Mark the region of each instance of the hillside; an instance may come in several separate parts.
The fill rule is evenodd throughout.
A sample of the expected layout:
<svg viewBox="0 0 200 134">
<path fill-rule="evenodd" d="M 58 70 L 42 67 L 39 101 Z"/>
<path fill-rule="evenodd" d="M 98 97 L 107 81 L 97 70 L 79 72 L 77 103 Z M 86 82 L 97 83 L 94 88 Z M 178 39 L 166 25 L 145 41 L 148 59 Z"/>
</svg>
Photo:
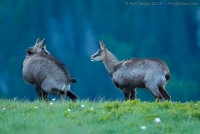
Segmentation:
<svg viewBox="0 0 200 134">
<path fill-rule="evenodd" d="M 189 102 L 185 103 L 173 102 L 164 102 L 160 103 L 156 102 L 142 102 L 138 100 L 134 101 L 121 102 L 117 101 L 109 102 L 111 101 L 103 101 L 91 102 L 86 100 L 84 101 L 78 101 L 75 103 L 70 101 L 62 102 L 58 101 L 42 102 L 36 101 L 32 102 L 28 101 L 8 100 L 5 100 L 1 99 L 0 102 L 0 134 L 12 134 L 17 133 L 24 134 L 31 133 L 35 134 L 40 133 L 56 134 L 63 133 L 91 134 L 102 133 L 140 133 L 165 134 L 167 133 L 176 134 L 180 133 L 185 134 L 196 134 L 200 132 L 200 102 Z"/>
</svg>

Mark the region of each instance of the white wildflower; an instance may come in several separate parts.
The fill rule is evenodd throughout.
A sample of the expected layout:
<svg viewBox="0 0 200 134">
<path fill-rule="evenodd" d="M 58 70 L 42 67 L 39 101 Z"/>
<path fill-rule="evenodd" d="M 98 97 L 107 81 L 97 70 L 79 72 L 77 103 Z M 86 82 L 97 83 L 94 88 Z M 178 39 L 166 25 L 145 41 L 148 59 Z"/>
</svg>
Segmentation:
<svg viewBox="0 0 200 134">
<path fill-rule="evenodd" d="M 72 110 L 68 108 L 67 111 L 70 112 Z"/>
<path fill-rule="evenodd" d="M 51 103 L 50 101 L 50 105 L 53 105 L 52 101 Z"/>
<path fill-rule="evenodd" d="M 91 110 L 94 110 L 92 107 Z"/>
<path fill-rule="evenodd" d="M 84 108 L 86 106 L 82 104 L 81 107 Z"/>
<path fill-rule="evenodd" d="M 162 120 L 158 117 L 153 120 L 157 123 L 160 123 L 161 121 Z"/>
<path fill-rule="evenodd" d="M 6 110 L 5 106 L 3 109 L 4 110 Z"/>
<path fill-rule="evenodd" d="M 35 106 L 35 109 L 39 108 Z"/>
<path fill-rule="evenodd" d="M 141 129 L 144 130 L 146 129 L 146 126 L 141 126 Z"/>
</svg>

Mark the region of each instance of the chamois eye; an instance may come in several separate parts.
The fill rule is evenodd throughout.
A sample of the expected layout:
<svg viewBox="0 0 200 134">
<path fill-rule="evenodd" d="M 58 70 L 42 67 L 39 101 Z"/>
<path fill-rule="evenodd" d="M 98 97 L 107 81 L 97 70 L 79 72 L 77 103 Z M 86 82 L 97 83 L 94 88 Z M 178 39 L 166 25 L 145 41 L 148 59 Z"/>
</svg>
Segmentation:
<svg viewBox="0 0 200 134">
<path fill-rule="evenodd" d="M 99 49 L 98 54 L 101 54 L 102 52 L 102 50 L 100 50 Z"/>
</svg>

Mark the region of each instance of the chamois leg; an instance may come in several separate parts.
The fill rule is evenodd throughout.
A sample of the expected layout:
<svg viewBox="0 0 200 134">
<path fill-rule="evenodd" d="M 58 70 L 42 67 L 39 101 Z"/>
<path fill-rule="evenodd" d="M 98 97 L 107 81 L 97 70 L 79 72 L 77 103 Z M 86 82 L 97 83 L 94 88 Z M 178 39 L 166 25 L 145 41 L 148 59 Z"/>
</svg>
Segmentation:
<svg viewBox="0 0 200 134">
<path fill-rule="evenodd" d="M 39 87 L 36 83 L 35 85 L 36 90 L 38 97 L 39 101 L 43 100 L 42 99 L 42 92 L 40 86 Z"/>
<path fill-rule="evenodd" d="M 39 100 L 42 101 L 42 93 L 40 89 L 36 89 Z"/>
<path fill-rule="evenodd" d="M 63 103 L 65 101 L 67 94 L 65 93 L 66 94 L 62 94 L 60 95 L 60 99 Z"/>
<path fill-rule="evenodd" d="M 164 87 L 158 87 L 160 92 L 165 99 L 170 101 L 171 97 L 170 96 Z"/>
<path fill-rule="evenodd" d="M 131 94 L 130 98 L 131 100 L 135 100 L 136 98 L 136 89 L 134 88 L 135 89 L 131 89 Z"/>
<path fill-rule="evenodd" d="M 158 101 L 162 101 L 163 99 L 163 97 L 159 91 L 158 87 L 146 87 L 153 95 L 154 97 L 158 99 Z"/>
<path fill-rule="evenodd" d="M 124 94 L 125 96 L 125 100 L 127 100 L 125 101 L 130 100 L 131 94 L 131 90 L 125 89 L 123 89 Z"/>
<path fill-rule="evenodd" d="M 71 101 L 76 101 L 78 98 L 71 90 L 67 90 L 67 96 L 71 97 L 69 98 L 73 100 Z"/>
<path fill-rule="evenodd" d="M 48 93 L 44 91 L 42 91 L 43 95 L 44 102 L 45 100 L 47 103 L 48 99 Z"/>
</svg>

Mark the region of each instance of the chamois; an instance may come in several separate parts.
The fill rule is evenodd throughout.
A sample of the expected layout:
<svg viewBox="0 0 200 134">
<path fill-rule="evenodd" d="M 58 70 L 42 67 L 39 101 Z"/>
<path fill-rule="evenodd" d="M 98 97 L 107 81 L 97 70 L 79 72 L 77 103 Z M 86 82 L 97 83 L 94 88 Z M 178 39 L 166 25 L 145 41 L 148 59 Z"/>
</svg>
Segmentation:
<svg viewBox="0 0 200 134">
<path fill-rule="evenodd" d="M 41 40 L 38 38 L 34 46 L 27 49 L 26 52 L 26 57 L 23 63 L 23 69 L 22 71 L 23 79 L 27 82 L 35 86 L 39 100 L 45 99 L 47 102 L 48 98 L 48 93 L 55 94 L 60 96 L 61 100 L 65 100 L 66 96 L 69 96 L 72 100 L 76 100 L 77 96 L 70 90 L 70 87 L 72 83 L 76 83 L 76 80 L 70 77 L 68 70 L 65 67 L 61 62 L 50 54 L 46 49 L 45 39 Z"/>
<path fill-rule="evenodd" d="M 145 88 L 149 90 L 153 95 L 155 97 L 160 101 L 164 99 L 169 101 L 171 97 L 165 89 L 165 87 L 167 83 L 170 78 L 170 74 L 168 66 L 162 61 L 159 59 L 153 59 L 149 58 L 141 59 L 135 58 L 128 60 L 119 61 L 106 47 L 103 41 L 99 41 L 99 48 L 97 52 L 92 55 L 91 56 L 91 61 L 103 61 L 103 62 L 113 81 L 116 87 L 121 89 L 124 93 L 125 97 L 125 100 L 132 100 L 136 99 L 136 88 Z"/>
</svg>

